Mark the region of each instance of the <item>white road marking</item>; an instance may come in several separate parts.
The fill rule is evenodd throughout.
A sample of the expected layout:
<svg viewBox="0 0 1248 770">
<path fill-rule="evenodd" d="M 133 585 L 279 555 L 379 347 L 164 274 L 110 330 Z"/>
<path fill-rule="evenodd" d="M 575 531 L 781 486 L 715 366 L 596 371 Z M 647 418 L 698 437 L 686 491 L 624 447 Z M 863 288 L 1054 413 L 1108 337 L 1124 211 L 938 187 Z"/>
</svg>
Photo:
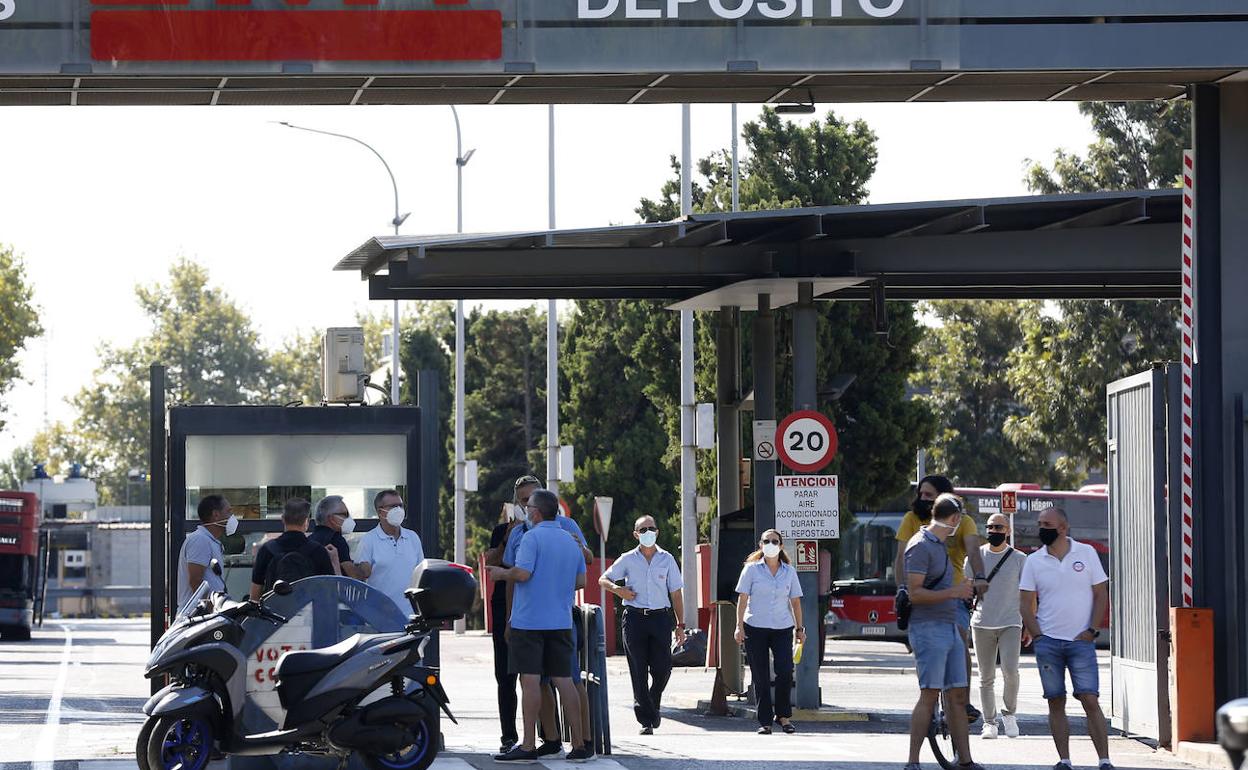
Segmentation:
<svg viewBox="0 0 1248 770">
<path fill-rule="evenodd" d="M 71 657 L 72 633 L 68 627 L 59 625 L 66 637 L 57 676 L 47 710 L 45 722 L 37 740 L 33 755 L 32 770 L 52 770 L 55 753 L 56 737 L 61 715 L 61 704 Z"/>
<path fill-rule="evenodd" d="M 576 767 L 589 768 L 593 770 L 624 770 L 623 766 L 614 760 L 606 757 L 600 757 L 596 755 L 593 759 L 583 763 L 569 763 L 565 760 L 561 759 L 547 759 L 539 760 L 539 763 L 550 770 L 569 770 L 570 767 Z"/>
</svg>

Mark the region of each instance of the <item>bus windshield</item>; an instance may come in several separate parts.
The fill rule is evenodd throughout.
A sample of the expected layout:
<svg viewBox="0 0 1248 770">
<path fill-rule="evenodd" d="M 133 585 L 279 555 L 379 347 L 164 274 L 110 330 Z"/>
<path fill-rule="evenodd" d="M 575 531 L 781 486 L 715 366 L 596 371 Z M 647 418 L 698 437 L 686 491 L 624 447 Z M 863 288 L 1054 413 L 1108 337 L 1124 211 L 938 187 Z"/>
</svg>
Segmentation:
<svg viewBox="0 0 1248 770">
<path fill-rule="evenodd" d="M 24 555 L 14 554 L 0 554 L 0 594 L 11 598 L 18 597 L 30 599 L 33 595 L 33 558 Z"/>
<path fill-rule="evenodd" d="M 837 573 L 835 579 L 839 581 L 853 581 L 892 580 L 893 564 L 897 549 L 896 534 L 902 515 L 894 513 L 858 513 L 852 526 L 841 533 Z"/>
</svg>

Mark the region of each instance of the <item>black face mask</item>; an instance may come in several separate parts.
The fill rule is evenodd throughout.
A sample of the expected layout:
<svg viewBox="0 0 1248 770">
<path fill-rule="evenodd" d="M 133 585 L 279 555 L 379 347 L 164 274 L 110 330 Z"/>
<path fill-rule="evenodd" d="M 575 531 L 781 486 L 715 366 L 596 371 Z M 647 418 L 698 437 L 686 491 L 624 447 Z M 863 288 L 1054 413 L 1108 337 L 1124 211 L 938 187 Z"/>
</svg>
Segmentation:
<svg viewBox="0 0 1248 770">
<path fill-rule="evenodd" d="M 1047 528 L 1041 527 L 1039 530 L 1039 538 L 1046 547 L 1056 542 L 1059 536 L 1057 528 Z"/>
<path fill-rule="evenodd" d="M 931 518 L 934 500 L 916 499 L 912 507 L 914 512 L 922 521 L 926 521 Z"/>
<path fill-rule="evenodd" d="M 994 547 L 999 546 L 1005 542 L 1007 537 L 1005 533 L 998 532 L 994 532 L 989 534 L 987 538 L 989 543 Z"/>
</svg>

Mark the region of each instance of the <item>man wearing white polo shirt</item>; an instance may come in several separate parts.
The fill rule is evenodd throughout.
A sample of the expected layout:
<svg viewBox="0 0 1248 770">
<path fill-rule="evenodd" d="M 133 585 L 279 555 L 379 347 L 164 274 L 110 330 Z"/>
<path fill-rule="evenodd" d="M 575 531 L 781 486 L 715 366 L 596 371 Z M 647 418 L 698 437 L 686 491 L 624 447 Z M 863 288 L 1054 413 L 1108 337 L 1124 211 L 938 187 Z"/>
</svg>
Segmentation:
<svg viewBox="0 0 1248 770">
<path fill-rule="evenodd" d="M 1100 633 L 1096 627 L 1108 608 L 1108 579 L 1094 549 L 1069 537 L 1067 515 L 1062 509 L 1053 507 L 1042 511 L 1038 518 L 1040 540 L 1045 545 L 1027 557 L 1020 580 L 1020 609 L 1025 627 L 1033 639 L 1033 647 L 1045 697 L 1049 707 L 1049 723 L 1059 760 L 1053 770 L 1071 770 L 1068 722 L 1065 709 L 1066 702 L 1065 673 L 1069 670 L 1074 696 L 1081 702 L 1087 717 L 1088 731 L 1098 755 L 1101 770 L 1114 770 L 1109 758 L 1107 725 L 1099 703 L 1099 678 L 1095 642 Z"/>
<path fill-rule="evenodd" d="M 410 587 L 413 570 L 425 559 L 419 536 L 413 531 L 402 527 L 406 517 L 402 499 L 396 490 L 381 491 L 374 497 L 374 506 L 380 520 L 379 525 L 362 536 L 357 547 L 355 563 L 367 583 L 391 598 L 406 616 L 413 610 L 403 593 Z"/>
</svg>

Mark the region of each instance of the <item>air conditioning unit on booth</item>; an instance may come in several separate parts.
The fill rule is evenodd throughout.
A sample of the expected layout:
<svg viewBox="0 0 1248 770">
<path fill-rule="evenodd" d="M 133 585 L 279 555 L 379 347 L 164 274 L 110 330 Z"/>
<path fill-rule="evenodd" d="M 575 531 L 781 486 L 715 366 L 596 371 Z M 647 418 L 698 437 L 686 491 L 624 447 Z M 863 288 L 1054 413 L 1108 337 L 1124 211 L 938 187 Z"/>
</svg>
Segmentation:
<svg viewBox="0 0 1248 770">
<path fill-rule="evenodd" d="M 365 368 L 364 363 L 364 338 L 363 329 L 359 327 L 329 328 L 324 334 L 322 350 L 323 358 L 322 378 L 324 401 L 331 403 L 357 403 L 363 401 Z"/>
</svg>

